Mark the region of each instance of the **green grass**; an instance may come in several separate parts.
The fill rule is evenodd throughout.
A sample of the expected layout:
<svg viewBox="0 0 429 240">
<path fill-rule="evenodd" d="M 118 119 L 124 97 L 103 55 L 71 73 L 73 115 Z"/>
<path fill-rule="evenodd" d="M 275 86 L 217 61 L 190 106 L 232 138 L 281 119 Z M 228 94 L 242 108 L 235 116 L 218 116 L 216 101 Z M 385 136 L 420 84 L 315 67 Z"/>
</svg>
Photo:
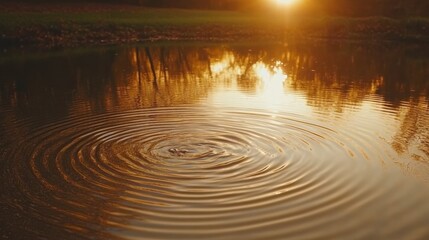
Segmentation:
<svg viewBox="0 0 429 240">
<path fill-rule="evenodd" d="M 139 9 L 134 11 L 116 11 L 94 12 L 75 13 L 73 12 L 63 13 L 47 12 L 49 13 L 33 12 L 16 12 L 10 13 L 0 12 L 0 28 L 6 28 L 25 27 L 35 25 L 43 25 L 47 26 L 60 23 L 91 24 L 104 24 L 128 26 L 138 27 L 147 26 L 193 26 L 213 24 L 236 24 L 241 25 L 260 24 L 266 21 L 263 15 L 259 14 L 252 14 L 240 12 L 224 11 L 183 10 L 179 9 Z"/>
</svg>

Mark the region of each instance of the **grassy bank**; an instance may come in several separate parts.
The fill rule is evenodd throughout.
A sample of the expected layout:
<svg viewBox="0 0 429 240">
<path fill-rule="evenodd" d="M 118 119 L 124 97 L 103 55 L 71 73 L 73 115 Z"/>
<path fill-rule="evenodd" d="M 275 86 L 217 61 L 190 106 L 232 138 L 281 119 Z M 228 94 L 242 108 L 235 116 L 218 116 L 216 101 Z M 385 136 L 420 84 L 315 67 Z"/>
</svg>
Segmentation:
<svg viewBox="0 0 429 240">
<path fill-rule="evenodd" d="M 250 12 L 215 11 L 167 9 L 149 9 L 140 7 L 107 5 L 97 5 L 81 6 L 75 5 L 63 6 L 40 6 L 0 6 L 0 44 L 5 45 L 76 46 L 84 44 L 94 45 L 163 40 L 223 40 L 221 41 L 244 39 L 281 39 L 289 37 L 322 38 L 332 38 L 413 41 L 429 42 L 429 19 L 405 19 L 399 20 L 379 17 L 363 18 L 317 17 L 303 17 L 287 15 L 281 12 L 260 13 Z"/>
</svg>

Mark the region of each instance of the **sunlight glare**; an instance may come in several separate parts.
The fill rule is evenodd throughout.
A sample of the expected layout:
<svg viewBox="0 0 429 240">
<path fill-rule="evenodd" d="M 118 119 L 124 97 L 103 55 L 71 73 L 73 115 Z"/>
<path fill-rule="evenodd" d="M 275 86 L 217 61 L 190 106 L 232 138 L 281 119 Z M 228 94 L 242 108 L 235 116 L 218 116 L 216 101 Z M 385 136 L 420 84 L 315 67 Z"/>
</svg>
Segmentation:
<svg viewBox="0 0 429 240">
<path fill-rule="evenodd" d="M 260 95 L 262 99 L 263 99 L 267 106 L 271 107 L 275 107 L 281 100 L 284 96 L 284 84 L 288 77 L 284 72 L 280 65 L 281 65 L 281 61 L 277 61 L 274 67 L 270 67 L 263 63 L 264 62 L 259 62 L 254 65 L 253 69 L 256 74 L 257 78 L 261 81 L 262 85 L 260 85 Z"/>
<path fill-rule="evenodd" d="M 293 4 L 298 0 L 273 0 L 279 5 L 288 6 Z"/>
<path fill-rule="evenodd" d="M 234 75 L 239 75 L 241 74 L 241 70 L 239 66 L 236 65 L 238 64 L 234 64 L 236 61 L 234 55 L 230 53 L 224 55 L 221 59 L 215 60 L 210 66 L 210 70 L 212 74 L 216 75 L 216 77 L 221 77 L 218 75 L 225 75 L 225 77 L 229 75 L 229 76 Z"/>
</svg>

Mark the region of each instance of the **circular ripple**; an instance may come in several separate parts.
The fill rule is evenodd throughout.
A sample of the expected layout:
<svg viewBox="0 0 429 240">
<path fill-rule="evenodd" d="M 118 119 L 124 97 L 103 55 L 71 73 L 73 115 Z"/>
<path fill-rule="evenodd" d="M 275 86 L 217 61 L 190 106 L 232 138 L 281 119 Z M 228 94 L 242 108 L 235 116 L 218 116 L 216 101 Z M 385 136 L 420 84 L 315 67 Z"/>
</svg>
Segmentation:
<svg viewBox="0 0 429 240">
<path fill-rule="evenodd" d="M 402 179 L 361 163 L 369 157 L 359 146 L 367 143 L 360 139 L 335 132 L 332 127 L 298 115 L 290 115 L 193 107 L 178 107 L 139 110 L 99 115 L 78 116 L 31 130 L 29 134 L 22 136 L 17 146 L 8 148 L 0 154 L 3 160 L 2 173 L 10 182 L 4 183 L 3 205 L 22 210 L 23 217 L 31 222 L 27 228 L 39 237 L 58 229 L 58 236 L 65 238 L 81 237 L 118 238 L 173 238 L 177 239 L 224 238 L 299 238 L 341 238 L 364 239 L 370 238 L 411 239 L 429 236 L 426 226 L 429 209 L 426 203 L 427 194 Z M 376 153 L 382 158 L 384 153 Z"/>
</svg>

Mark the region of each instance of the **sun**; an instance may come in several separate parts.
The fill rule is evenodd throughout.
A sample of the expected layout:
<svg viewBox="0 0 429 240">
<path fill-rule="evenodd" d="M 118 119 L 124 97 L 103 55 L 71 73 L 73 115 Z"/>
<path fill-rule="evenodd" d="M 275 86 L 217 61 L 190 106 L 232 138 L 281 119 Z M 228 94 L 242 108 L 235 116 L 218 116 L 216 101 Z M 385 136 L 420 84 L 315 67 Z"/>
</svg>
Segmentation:
<svg viewBox="0 0 429 240">
<path fill-rule="evenodd" d="M 275 0 L 275 2 L 279 5 L 284 5 L 286 6 L 294 4 L 297 0 Z"/>
</svg>

